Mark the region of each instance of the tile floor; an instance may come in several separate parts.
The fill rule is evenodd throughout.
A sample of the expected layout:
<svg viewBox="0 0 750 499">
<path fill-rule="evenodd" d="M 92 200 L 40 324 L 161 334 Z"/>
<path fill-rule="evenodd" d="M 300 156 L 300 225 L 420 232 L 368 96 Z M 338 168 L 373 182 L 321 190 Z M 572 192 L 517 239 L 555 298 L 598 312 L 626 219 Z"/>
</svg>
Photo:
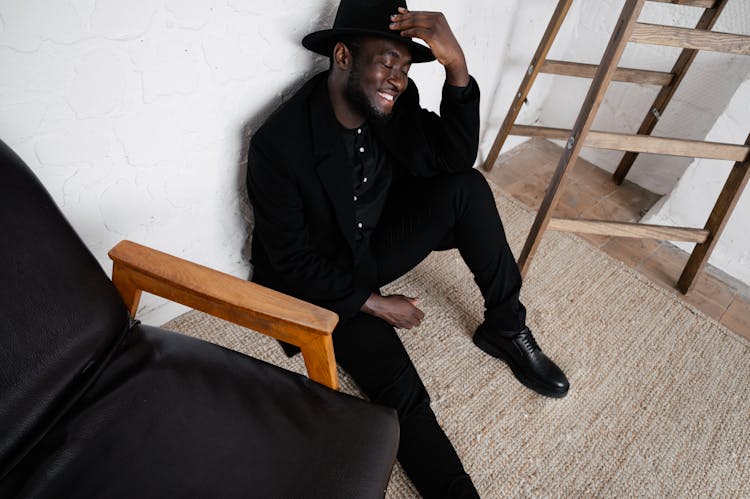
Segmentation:
<svg viewBox="0 0 750 499">
<path fill-rule="evenodd" d="M 750 286 L 709 265 L 703 268 L 688 295 L 682 295 L 674 286 L 689 256 L 671 243 L 653 240 L 587 235 L 580 235 L 586 241 L 628 265 L 717 320 L 736 333 L 750 340 Z M 636 222 L 658 201 L 659 196 L 626 180 L 620 187 L 614 184 L 609 173 L 580 158 L 567 177 L 555 216 L 574 218 L 588 218 Z M 533 209 L 537 209 L 541 203 L 547 185 L 557 165 L 562 149 L 553 143 L 543 139 L 532 139 L 498 157 L 494 169 L 484 174 L 510 195 Z"/>
</svg>

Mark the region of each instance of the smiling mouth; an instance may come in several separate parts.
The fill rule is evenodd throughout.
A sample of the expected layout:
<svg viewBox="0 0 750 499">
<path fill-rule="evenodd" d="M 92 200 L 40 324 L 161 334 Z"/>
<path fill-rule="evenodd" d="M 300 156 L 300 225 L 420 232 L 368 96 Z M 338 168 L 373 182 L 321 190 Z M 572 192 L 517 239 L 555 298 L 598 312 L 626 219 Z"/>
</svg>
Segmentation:
<svg viewBox="0 0 750 499">
<path fill-rule="evenodd" d="M 388 102 L 392 103 L 396 100 L 396 96 L 383 92 L 378 91 L 377 94 L 383 99 Z"/>
</svg>

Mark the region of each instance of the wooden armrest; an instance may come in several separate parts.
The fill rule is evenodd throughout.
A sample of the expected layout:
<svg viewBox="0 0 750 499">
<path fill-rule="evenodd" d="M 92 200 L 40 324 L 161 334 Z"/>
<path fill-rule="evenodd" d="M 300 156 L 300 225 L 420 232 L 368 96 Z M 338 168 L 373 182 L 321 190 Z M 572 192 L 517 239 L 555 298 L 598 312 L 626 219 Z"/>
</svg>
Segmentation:
<svg viewBox="0 0 750 499">
<path fill-rule="evenodd" d="M 253 283 L 179 258 L 129 241 L 122 241 L 110 250 L 109 255 L 114 262 L 112 280 L 134 318 L 142 291 L 160 296 L 300 347 L 309 376 L 313 380 L 337 390 L 338 382 L 331 335 L 339 317 L 333 312 Z"/>
</svg>

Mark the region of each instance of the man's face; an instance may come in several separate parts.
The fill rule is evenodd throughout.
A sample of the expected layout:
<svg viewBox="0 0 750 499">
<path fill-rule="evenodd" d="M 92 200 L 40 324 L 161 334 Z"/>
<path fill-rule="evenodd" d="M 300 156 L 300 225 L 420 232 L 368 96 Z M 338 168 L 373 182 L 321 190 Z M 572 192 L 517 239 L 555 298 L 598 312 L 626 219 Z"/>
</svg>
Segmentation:
<svg viewBox="0 0 750 499">
<path fill-rule="evenodd" d="M 379 121 L 385 121 L 390 117 L 394 105 L 400 94 L 406 90 L 408 83 L 408 73 L 411 63 L 411 55 L 406 45 L 402 43 L 384 38 L 364 38 L 359 49 L 352 62 L 352 68 L 347 81 L 346 90 L 346 97 L 355 108 L 369 119 Z"/>
</svg>

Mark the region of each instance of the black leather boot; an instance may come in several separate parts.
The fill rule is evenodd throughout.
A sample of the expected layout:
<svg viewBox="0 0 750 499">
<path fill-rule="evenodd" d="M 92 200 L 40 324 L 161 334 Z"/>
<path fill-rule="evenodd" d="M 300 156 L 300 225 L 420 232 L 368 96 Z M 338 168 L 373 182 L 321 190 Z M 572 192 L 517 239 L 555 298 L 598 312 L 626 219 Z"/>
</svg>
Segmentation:
<svg viewBox="0 0 750 499">
<path fill-rule="evenodd" d="M 528 327 L 512 336 L 506 337 L 490 331 L 482 324 L 475 332 L 473 338 L 474 343 L 483 351 L 507 363 L 515 376 L 521 383 L 540 394 L 551 397 L 560 398 L 565 396 L 569 389 L 569 383 L 565 375 L 559 367 L 542 352 Z"/>
</svg>

